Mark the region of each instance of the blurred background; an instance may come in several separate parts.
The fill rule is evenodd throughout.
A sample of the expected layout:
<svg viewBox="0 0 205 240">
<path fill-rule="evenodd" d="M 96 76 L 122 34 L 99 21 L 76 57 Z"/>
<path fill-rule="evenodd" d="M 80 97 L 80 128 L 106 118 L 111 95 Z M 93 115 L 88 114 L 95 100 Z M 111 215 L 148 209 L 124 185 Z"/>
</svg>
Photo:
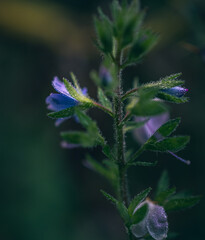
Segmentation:
<svg viewBox="0 0 205 240">
<path fill-rule="evenodd" d="M 72 129 L 75 123 L 69 120 L 59 128 L 54 127 L 54 122 L 46 116 L 47 112 L 45 100 L 52 90 L 51 83 L 53 76 L 69 77 L 69 72 L 73 71 L 79 79 L 82 87 L 86 86 L 91 96 L 96 98 L 96 89 L 89 77 L 89 73 L 93 69 L 98 70 L 102 58 L 93 45 L 91 40 L 94 35 L 92 21 L 92 17 L 96 12 L 97 6 L 101 6 L 107 13 L 110 0 L 0 0 L 0 66 L 2 111 L 0 120 L 1 134 L 0 189 L 1 196 L 0 201 L 0 239 L 5 240 L 106 240 L 113 239 L 124 240 L 125 236 L 121 221 L 113 206 L 102 197 L 99 188 L 111 192 L 110 186 L 99 176 L 84 167 L 82 163 L 85 155 L 85 150 L 65 150 L 60 147 L 59 131 L 65 129 Z M 155 168 L 134 168 L 129 171 L 131 190 L 133 195 L 151 185 L 154 188 L 162 170 L 167 169 L 171 179 L 171 185 L 176 186 L 178 190 L 188 189 L 193 194 L 205 194 L 205 125 L 205 4 L 204 0 L 142 0 L 142 6 L 147 12 L 146 24 L 156 32 L 160 33 L 160 42 L 142 64 L 128 69 L 124 74 L 125 82 L 124 89 L 128 89 L 134 76 L 138 76 L 141 82 L 153 81 L 170 74 L 178 72 L 182 72 L 189 91 L 188 96 L 192 99 L 188 104 L 172 106 L 171 117 L 182 116 L 182 123 L 177 133 L 191 134 L 191 144 L 179 155 L 192 161 L 191 166 L 187 166 L 168 155 L 145 154 L 143 157 L 158 159 L 160 164 Z M 178 240 L 204 240 L 205 207 L 203 199 L 197 206 L 185 212 L 176 213 L 169 216 L 170 229 L 180 233 Z M 113 121 L 98 110 L 92 110 L 91 115 L 98 120 L 101 129 L 107 137 L 112 137 L 111 127 Z M 127 137 L 128 143 L 137 149 L 137 145 L 131 135 Z M 96 158 L 101 160 L 102 156 L 94 151 Z"/>
</svg>

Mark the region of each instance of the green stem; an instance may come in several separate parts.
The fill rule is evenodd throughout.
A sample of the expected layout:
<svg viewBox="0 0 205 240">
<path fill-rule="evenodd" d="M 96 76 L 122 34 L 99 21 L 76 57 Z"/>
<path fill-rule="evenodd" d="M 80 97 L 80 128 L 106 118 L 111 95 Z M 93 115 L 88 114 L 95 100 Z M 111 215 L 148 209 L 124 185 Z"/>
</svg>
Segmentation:
<svg viewBox="0 0 205 240">
<path fill-rule="evenodd" d="M 120 68 L 121 60 L 121 52 L 118 52 L 116 58 L 116 76 L 118 84 L 117 88 L 116 89 L 116 94 L 114 98 L 114 109 L 115 129 L 116 142 L 117 152 L 117 159 L 119 171 L 119 187 L 120 197 L 127 207 L 128 207 L 129 203 L 129 198 L 127 182 L 127 171 L 125 157 L 125 138 L 123 128 L 123 124 L 122 126 L 121 122 L 123 118 L 123 103 L 121 99 L 122 94 L 121 81 L 121 66 Z"/>
<path fill-rule="evenodd" d="M 133 235 L 130 228 L 128 228 L 127 231 L 128 235 L 128 239 L 131 240 L 133 240 Z"/>
</svg>

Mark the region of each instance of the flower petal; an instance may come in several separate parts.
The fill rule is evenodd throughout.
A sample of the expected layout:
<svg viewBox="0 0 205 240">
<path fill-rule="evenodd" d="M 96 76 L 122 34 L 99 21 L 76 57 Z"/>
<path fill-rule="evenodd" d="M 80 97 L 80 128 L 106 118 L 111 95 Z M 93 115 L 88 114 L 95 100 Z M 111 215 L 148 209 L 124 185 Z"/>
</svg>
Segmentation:
<svg viewBox="0 0 205 240">
<path fill-rule="evenodd" d="M 162 89 L 161 91 L 176 97 L 180 97 L 178 98 L 182 97 L 187 93 L 188 89 L 181 87 L 177 86 L 172 88 L 166 89 Z"/>
<path fill-rule="evenodd" d="M 56 91 L 64 95 L 73 99 L 74 99 L 67 90 L 63 82 L 59 80 L 59 79 L 58 77 L 54 77 L 54 80 L 52 81 L 52 85 Z"/>
<path fill-rule="evenodd" d="M 150 202 L 149 203 L 149 213 L 147 219 L 147 228 L 150 235 L 156 240 L 161 240 L 167 237 L 168 227 L 168 225 L 167 216 L 163 207 L 161 206 L 156 205 Z"/>
<path fill-rule="evenodd" d="M 134 135 L 138 142 L 142 144 L 143 144 L 155 133 L 158 128 L 162 126 L 165 122 L 167 122 L 169 118 L 169 114 L 167 112 L 150 118 L 142 127 L 138 128 L 134 131 Z M 135 117 L 135 119 L 137 122 L 144 121 L 148 118 L 140 117 Z"/>
<path fill-rule="evenodd" d="M 53 111 L 58 111 L 75 106 L 78 104 L 78 101 L 71 97 L 66 96 L 64 95 L 51 93 L 46 99 L 46 103 L 48 104 L 48 109 L 52 110 Z"/>
</svg>

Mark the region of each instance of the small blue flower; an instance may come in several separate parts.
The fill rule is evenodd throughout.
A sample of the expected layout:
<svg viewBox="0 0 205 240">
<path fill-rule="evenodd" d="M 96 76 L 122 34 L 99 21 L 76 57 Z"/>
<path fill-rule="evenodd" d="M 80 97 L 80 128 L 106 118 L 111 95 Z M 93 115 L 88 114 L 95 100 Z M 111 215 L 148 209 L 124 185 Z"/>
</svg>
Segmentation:
<svg viewBox="0 0 205 240">
<path fill-rule="evenodd" d="M 172 88 L 167 89 L 163 89 L 160 91 L 176 97 L 180 97 L 178 98 L 182 97 L 187 93 L 188 89 L 181 87 L 177 86 Z"/>
<path fill-rule="evenodd" d="M 144 219 L 139 223 L 134 225 L 132 225 L 131 229 L 134 236 L 138 238 L 141 238 L 148 234 L 153 238 L 156 240 L 162 240 L 166 238 L 167 237 L 168 227 L 167 215 L 163 207 L 155 204 L 149 200 L 146 200 L 136 207 L 133 214 L 146 203 L 148 206 L 148 212 Z"/>
<path fill-rule="evenodd" d="M 46 104 L 48 104 L 47 108 L 50 110 L 55 112 L 63 110 L 67 108 L 73 107 L 78 105 L 80 103 L 74 98 L 73 98 L 67 90 L 63 82 L 62 82 L 57 78 L 59 77 L 54 77 L 54 80 L 52 81 L 52 85 L 54 88 L 58 93 L 51 93 L 46 99 Z M 58 126 L 63 122 L 68 119 L 69 119 L 69 117 L 67 118 L 57 119 L 55 123 L 56 126 Z M 88 89 L 84 88 L 83 87 L 82 92 L 86 96 L 87 90 Z"/>
<path fill-rule="evenodd" d="M 99 72 L 99 76 L 102 82 L 102 85 L 106 86 L 105 87 L 109 85 L 112 81 L 112 78 L 110 73 L 107 68 L 106 68 L 103 66 L 101 66 Z"/>
<path fill-rule="evenodd" d="M 149 118 L 143 117 L 135 117 L 135 121 L 140 122 L 148 120 L 147 121 L 142 127 L 135 129 L 134 132 L 134 136 L 139 143 L 142 144 L 143 144 L 153 135 L 159 140 L 161 140 L 163 138 L 160 134 L 156 132 L 158 128 L 159 128 L 169 120 L 169 115 L 166 111 L 165 113 Z M 166 151 L 174 157 L 188 165 L 190 164 L 190 160 L 186 160 L 178 156 L 174 153 L 169 151 Z"/>
</svg>

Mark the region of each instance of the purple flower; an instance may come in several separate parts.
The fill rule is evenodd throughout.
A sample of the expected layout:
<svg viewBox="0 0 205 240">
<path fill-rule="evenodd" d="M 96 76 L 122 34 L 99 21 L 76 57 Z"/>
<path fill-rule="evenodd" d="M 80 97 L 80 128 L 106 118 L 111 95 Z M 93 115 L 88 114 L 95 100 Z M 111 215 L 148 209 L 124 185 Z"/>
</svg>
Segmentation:
<svg viewBox="0 0 205 240">
<path fill-rule="evenodd" d="M 106 86 L 107 86 L 111 83 L 112 79 L 111 75 L 107 68 L 106 68 L 103 66 L 101 66 L 99 72 L 99 76 L 101 80 L 103 85 Z"/>
<path fill-rule="evenodd" d="M 157 240 L 161 240 L 167 237 L 168 227 L 168 225 L 167 216 L 163 207 L 155 204 L 149 200 L 146 200 L 136 207 L 136 208 L 133 213 L 133 214 L 146 203 L 148 206 L 148 210 L 147 214 L 143 220 L 140 223 L 132 225 L 131 229 L 134 236 L 138 238 L 141 238 L 147 234 L 150 234 L 153 239 Z"/>
<path fill-rule="evenodd" d="M 153 135 L 159 140 L 161 140 L 163 138 L 160 134 L 156 132 L 158 128 L 159 128 L 165 123 L 169 120 L 169 115 L 166 111 L 165 113 L 149 118 L 141 117 L 135 117 L 135 121 L 139 122 L 143 121 L 148 120 L 143 126 L 134 130 L 134 136 L 139 143 L 142 144 L 143 144 Z M 175 153 L 168 151 L 167 152 L 179 160 L 189 165 L 190 164 L 190 160 L 186 160 L 178 156 Z"/>
<path fill-rule="evenodd" d="M 160 91 L 176 97 L 180 97 L 178 98 L 182 97 L 187 93 L 188 89 L 182 87 L 176 86 L 176 87 L 165 89 L 163 89 Z"/>
<path fill-rule="evenodd" d="M 80 103 L 74 98 L 73 98 L 67 90 L 63 82 L 58 79 L 58 77 L 54 77 L 54 80 L 52 81 L 52 85 L 54 88 L 58 93 L 51 93 L 46 99 L 46 104 L 48 104 L 47 108 L 50 110 L 55 112 L 63 110 L 67 108 L 73 107 L 78 105 Z M 63 122 L 69 118 L 61 118 L 56 120 L 55 125 L 58 126 Z M 87 91 L 87 89 L 85 88 L 81 90 L 83 94 L 86 95 Z"/>
</svg>

